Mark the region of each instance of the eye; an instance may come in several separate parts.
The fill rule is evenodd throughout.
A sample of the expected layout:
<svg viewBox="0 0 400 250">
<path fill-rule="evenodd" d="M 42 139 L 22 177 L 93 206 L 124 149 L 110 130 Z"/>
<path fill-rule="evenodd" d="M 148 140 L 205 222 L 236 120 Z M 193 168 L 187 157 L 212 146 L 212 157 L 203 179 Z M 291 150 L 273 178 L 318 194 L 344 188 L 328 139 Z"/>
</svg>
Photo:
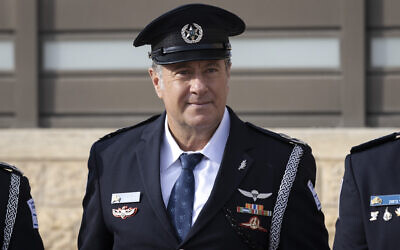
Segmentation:
<svg viewBox="0 0 400 250">
<path fill-rule="evenodd" d="M 175 72 L 175 77 L 180 78 L 186 79 L 186 78 L 190 77 L 190 76 L 192 73 L 193 72 L 189 69 L 181 68 L 183 69 L 177 69 Z"/>
<path fill-rule="evenodd" d="M 218 72 L 218 69 L 214 67 L 209 67 L 211 68 L 207 68 L 206 71 L 208 73 L 214 73 Z"/>
<path fill-rule="evenodd" d="M 184 76 L 189 74 L 189 71 L 187 70 L 180 70 L 176 72 L 176 75 L 180 75 Z"/>
</svg>

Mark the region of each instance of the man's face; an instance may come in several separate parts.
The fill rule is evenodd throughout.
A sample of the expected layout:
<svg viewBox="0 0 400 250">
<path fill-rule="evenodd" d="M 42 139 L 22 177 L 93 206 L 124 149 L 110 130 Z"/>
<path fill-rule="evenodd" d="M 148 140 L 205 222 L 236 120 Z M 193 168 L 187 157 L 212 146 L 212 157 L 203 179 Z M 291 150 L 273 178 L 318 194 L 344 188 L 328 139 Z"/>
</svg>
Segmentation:
<svg viewBox="0 0 400 250">
<path fill-rule="evenodd" d="M 208 61 L 195 61 L 185 62 L 162 66 L 162 84 L 158 74 L 151 69 L 149 71 L 151 77 L 156 91 L 159 98 L 163 100 L 168 116 L 169 126 L 178 127 L 189 130 L 194 129 L 199 130 L 215 129 L 222 119 L 227 99 L 228 91 L 228 81 L 230 72 L 230 68 L 226 68 L 224 60 L 210 60 Z"/>
</svg>

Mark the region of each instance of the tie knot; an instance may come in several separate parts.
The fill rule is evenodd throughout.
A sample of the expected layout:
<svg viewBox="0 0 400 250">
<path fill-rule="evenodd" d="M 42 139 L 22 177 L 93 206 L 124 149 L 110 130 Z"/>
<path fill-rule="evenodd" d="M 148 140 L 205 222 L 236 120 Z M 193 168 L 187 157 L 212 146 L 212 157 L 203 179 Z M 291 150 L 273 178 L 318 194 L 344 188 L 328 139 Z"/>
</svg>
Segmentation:
<svg viewBox="0 0 400 250">
<path fill-rule="evenodd" d="M 197 153 L 191 154 L 184 153 L 180 155 L 180 159 L 181 163 L 183 169 L 188 169 L 193 170 L 195 167 L 201 160 L 203 156 L 201 153 Z"/>
</svg>

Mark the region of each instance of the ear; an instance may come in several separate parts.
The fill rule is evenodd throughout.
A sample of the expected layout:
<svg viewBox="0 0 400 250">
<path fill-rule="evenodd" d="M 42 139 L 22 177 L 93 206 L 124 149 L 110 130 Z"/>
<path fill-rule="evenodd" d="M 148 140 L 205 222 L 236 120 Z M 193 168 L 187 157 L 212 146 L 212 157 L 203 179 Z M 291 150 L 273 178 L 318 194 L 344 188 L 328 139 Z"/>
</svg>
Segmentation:
<svg viewBox="0 0 400 250">
<path fill-rule="evenodd" d="M 148 70 L 148 72 L 152 81 L 153 85 L 154 88 L 157 95 L 161 100 L 162 98 L 162 91 L 161 80 L 159 76 L 155 70 L 151 67 Z"/>
</svg>

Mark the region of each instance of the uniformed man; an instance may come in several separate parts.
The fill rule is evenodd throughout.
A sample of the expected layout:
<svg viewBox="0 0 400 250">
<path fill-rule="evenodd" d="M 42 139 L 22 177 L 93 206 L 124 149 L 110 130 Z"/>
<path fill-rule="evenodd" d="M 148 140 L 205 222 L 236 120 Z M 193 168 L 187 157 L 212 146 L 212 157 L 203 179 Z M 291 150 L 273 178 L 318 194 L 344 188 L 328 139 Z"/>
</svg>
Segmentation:
<svg viewBox="0 0 400 250">
<path fill-rule="evenodd" d="M 79 249 L 158 249 L 216 249 L 242 250 L 247 249 L 328 249 L 328 237 L 320 204 L 314 189 L 316 171 L 314 159 L 308 146 L 251 124 L 242 122 L 226 104 L 229 85 L 231 48 L 228 37 L 242 34 L 246 25 L 237 15 L 217 7 L 200 4 L 191 4 L 176 8 L 157 18 L 144 28 L 134 41 L 134 46 L 151 45 L 150 57 L 154 64 L 148 71 L 157 95 L 163 101 L 166 112 L 137 125 L 123 129 L 102 138 L 92 146 L 88 165 L 89 169 L 87 188 L 83 203 L 84 212 L 78 240 Z"/>
<path fill-rule="evenodd" d="M 30 194 L 30 188 L 28 180 L 17 168 L 6 163 L 0 162 L 0 201 L 0 221 L 2 226 L 0 228 L 2 235 L 2 250 L 20 250 L 24 249 L 35 250 L 40 250 L 44 249 L 43 244 L 38 229 L 38 222 L 34 202 Z"/>
<path fill-rule="evenodd" d="M 340 198 L 339 209 L 339 217 L 336 224 L 336 233 L 334 243 L 334 249 L 341 250 L 347 249 L 351 250 L 372 249 L 380 249 L 391 250 L 399 249 L 399 238 L 398 233 L 400 229 L 400 143 L 398 137 L 400 133 L 394 133 L 387 136 L 376 139 L 352 148 L 351 154 L 346 157 L 345 166 L 345 170 Z"/>
</svg>

